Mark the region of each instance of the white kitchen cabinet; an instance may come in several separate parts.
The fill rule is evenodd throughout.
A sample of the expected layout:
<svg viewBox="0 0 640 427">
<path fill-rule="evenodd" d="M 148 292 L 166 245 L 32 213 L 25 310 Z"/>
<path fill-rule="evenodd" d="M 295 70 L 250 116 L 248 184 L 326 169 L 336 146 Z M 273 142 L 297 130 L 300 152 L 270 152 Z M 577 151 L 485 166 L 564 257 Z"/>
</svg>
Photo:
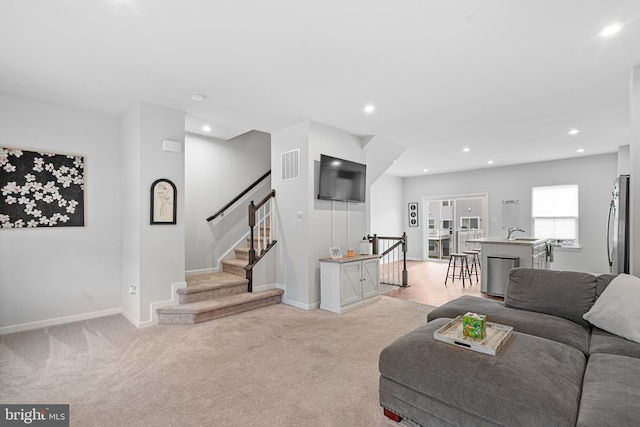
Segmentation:
<svg viewBox="0 0 640 427">
<path fill-rule="evenodd" d="M 356 256 L 337 259 L 326 258 L 320 260 L 321 299 L 320 308 L 337 313 L 342 313 L 357 307 L 363 304 L 375 301 L 380 298 L 379 268 L 379 255 L 357 255 Z"/>
<path fill-rule="evenodd" d="M 534 245 L 532 251 L 532 268 L 539 269 L 548 269 L 547 260 L 547 247 L 546 242 L 542 244 Z"/>
</svg>

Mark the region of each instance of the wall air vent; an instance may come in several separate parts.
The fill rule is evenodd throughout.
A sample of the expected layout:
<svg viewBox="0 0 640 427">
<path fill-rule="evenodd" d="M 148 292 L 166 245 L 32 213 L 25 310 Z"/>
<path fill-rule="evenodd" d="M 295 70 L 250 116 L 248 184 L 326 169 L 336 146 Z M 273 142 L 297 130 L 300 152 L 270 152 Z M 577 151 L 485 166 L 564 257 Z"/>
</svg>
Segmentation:
<svg viewBox="0 0 640 427">
<path fill-rule="evenodd" d="M 296 179 L 300 179 L 300 149 L 295 149 L 281 154 L 281 180 L 284 181 L 292 180 Z"/>
</svg>

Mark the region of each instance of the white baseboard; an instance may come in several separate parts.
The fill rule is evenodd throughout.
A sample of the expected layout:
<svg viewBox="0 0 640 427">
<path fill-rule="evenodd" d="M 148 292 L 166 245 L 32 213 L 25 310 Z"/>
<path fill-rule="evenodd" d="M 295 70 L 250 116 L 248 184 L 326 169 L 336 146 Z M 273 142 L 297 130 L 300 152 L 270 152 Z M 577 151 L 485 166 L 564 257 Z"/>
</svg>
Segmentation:
<svg viewBox="0 0 640 427">
<path fill-rule="evenodd" d="M 58 317 L 54 318 L 8 326 L 0 327 L 0 335 L 26 331 L 30 330 L 39 329 L 74 322 L 112 315 L 117 314 L 124 314 L 121 307 L 91 312 L 74 315 Z"/>
<path fill-rule="evenodd" d="M 156 311 L 159 308 L 168 306 L 179 305 L 179 298 L 177 292 L 178 289 L 187 288 L 187 282 L 177 282 L 171 284 L 171 298 L 167 300 L 156 302 L 150 303 L 150 314 L 151 320 L 142 322 L 137 326 L 140 328 L 144 328 L 152 326 L 158 324 L 158 319 Z"/>
<path fill-rule="evenodd" d="M 287 298 L 286 286 L 281 284 L 276 284 L 275 287 L 281 289 L 285 291 L 282 298 L 282 303 L 288 305 L 298 308 L 306 310 L 312 310 L 320 307 L 320 302 L 308 304 L 293 300 Z"/>
<path fill-rule="evenodd" d="M 132 315 L 127 312 L 123 309 L 121 309 L 120 312 L 125 318 L 137 328 L 140 328 L 140 322 Z"/>
<path fill-rule="evenodd" d="M 311 310 L 316 309 L 320 307 L 320 303 L 319 302 L 310 304 L 308 304 L 292 300 L 286 298 L 282 298 L 282 303 L 288 305 L 298 308 L 306 310 Z"/>
<path fill-rule="evenodd" d="M 271 283 L 271 284 L 260 285 L 256 286 L 254 285 L 252 289 L 253 289 L 253 292 L 260 292 L 268 290 L 277 288 L 277 286 L 275 283 Z"/>
</svg>

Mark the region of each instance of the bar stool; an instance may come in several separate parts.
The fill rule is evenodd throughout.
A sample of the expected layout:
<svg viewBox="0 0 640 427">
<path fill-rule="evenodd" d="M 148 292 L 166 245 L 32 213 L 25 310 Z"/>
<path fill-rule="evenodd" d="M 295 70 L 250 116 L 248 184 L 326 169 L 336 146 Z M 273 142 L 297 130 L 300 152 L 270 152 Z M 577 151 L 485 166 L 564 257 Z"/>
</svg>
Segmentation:
<svg viewBox="0 0 640 427">
<path fill-rule="evenodd" d="M 476 280 L 478 283 L 478 271 L 481 267 L 479 253 L 480 255 L 480 250 L 467 250 L 462 253 L 467 256 L 467 260 L 468 264 L 471 259 L 469 271 L 470 281 L 471 279 L 471 275 L 473 275 L 475 270 Z"/>
<path fill-rule="evenodd" d="M 451 277 L 453 282 L 455 282 L 456 274 L 456 266 L 458 266 L 458 259 L 459 261 L 459 267 L 460 269 L 458 275 L 462 280 L 464 289 L 465 285 L 465 278 L 469 278 L 471 287 L 471 279 L 469 271 L 468 261 L 467 256 L 463 253 L 451 253 L 450 255 L 448 268 L 447 271 L 447 275 L 445 279 L 445 286 L 446 286 L 448 278 Z M 452 265 L 453 260 L 453 271 L 449 275 Z"/>
</svg>

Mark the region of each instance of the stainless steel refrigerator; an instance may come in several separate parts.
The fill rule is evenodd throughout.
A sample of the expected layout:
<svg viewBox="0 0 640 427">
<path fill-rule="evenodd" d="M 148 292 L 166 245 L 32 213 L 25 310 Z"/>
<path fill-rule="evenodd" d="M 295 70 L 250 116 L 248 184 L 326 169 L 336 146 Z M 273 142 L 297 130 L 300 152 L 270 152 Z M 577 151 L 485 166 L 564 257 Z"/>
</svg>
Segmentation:
<svg viewBox="0 0 640 427">
<path fill-rule="evenodd" d="M 630 240 L 629 231 L 629 175 L 620 175 L 614 182 L 614 189 L 609 209 L 607 232 L 607 249 L 610 272 L 614 274 L 625 273 L 629 273 L 630 266 L 629 253 Z"/>
</svg>

